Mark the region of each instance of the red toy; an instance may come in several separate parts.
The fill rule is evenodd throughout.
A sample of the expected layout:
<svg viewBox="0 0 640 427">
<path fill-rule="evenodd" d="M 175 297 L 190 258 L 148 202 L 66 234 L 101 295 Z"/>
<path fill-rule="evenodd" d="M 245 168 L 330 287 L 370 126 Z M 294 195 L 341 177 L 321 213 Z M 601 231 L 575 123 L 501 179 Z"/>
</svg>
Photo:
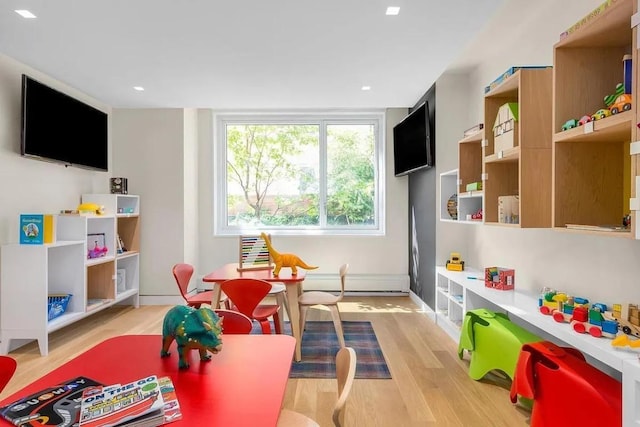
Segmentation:
<svg viewBox="0 0 640 427">
<path fill-rule="evenodd" d="M 622 426 L 622 384 L 586 362 L 583 355 L 577 350 L 570 348 L 561 348 L 547 341 L 524 343 L 519 356 L 510 395 L 511 401 L 516 404 L 518 395 L 534 400 L 530 423 L 530 427 L 565 427 L 570 425 L 615 427 Z"/>
<path fill-rule="evenodd" d="M 585 125 L 585 124 L 590 122 L 593 121 L 591 116 L 589 115 L 585 115 L 580 119 L 578 123 L 580 126 Z"/>
</svg>

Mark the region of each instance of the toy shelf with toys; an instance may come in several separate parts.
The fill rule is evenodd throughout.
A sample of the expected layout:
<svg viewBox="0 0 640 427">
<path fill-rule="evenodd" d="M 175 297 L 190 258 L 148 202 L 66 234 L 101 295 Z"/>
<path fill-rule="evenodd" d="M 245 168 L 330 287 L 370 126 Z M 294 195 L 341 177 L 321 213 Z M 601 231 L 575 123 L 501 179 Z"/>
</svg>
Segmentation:
<svg viewBox="0 0 640 427">
<path fill-rule="evenodd" d="M 91 195 L 83 195 L 83 204 L 92 202 L 104 207 L 99 215 L 94 211 L 86 214 L 70 213 L 55 215 L 55 242 L 47 244 L 3 244 L 0 256 L 0 323 L 1 331 L 0 354 L 5 354 L 35 339 L 43 356 L 48 354 L 48 335 L 55 331 L 115 304 L 128 303 L 138 308 L 139 303 L 139 224 L 139 196 L 125 195 L 123 205 L 132 212 L 118 212 L 118 202 L 124 195 L 96 195 L 95 200 L 91 200 Z M 63 310 L 51 317 L 48 306 L 51 296 L 67 295 L 67 300 Z M 121 254 L 116 243 L 119 237 L 131 251 Z M 123 277 L 123 284 L 116 283 L 116 277 Z"/>
<path fill-rule="evenodd" d="M 626 425 L 637 425 L 636 407 L 640 407 L 640 353 L 636 346 L 639 341 L 633 338 L 625 338 L 623 333 L 619 332 L 614 340 L 606 338 L 597 338 L 587 333 L 577 333 L 570 324 L 557 322 L 551 315 L 542 314 L 539 309 L 541 296 L 537 293 L 519 289 L 517 282 L 514 290 L 504 291 L 486 287 L 484 281 L 484 272 L 477 269 L 465 267 L 465 271 L 448 271 L 445 266 L 436 266 L 436 304 L 447 296 L 447 288 L 450 292 L 461 292 L 463 301 L 460 313 L 463 317 L 467 311 L 480 308 L 485 308 L 498 312 L 507 313 L 511 320 L 541 337 L 560 345 L 568 345 L 577 349 L 587 356 L 594 365 L 613 376 L 621 378 L 623 390 L 623 417 Z M 456 321 L 458 314 L 451 316 L 450 312 L 441 311 L 439 305 L 435 315 L 436 323 L 458 343 L 460 336 L 460 326 Z"/>
</svg>

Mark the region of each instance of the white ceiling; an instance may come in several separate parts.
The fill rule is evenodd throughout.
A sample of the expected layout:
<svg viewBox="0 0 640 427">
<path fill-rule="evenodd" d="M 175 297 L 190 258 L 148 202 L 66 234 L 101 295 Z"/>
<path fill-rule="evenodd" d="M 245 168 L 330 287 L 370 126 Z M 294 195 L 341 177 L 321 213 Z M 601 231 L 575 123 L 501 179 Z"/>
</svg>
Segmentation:
<svg viewBox="0 0 640 427">
<path fill-rule="evenodd" d="M 134 0 L 1 0 L 0 5 L 0 51 L 113 107 L 240 108 L 371 108 L 412 106 L 451 63 L 462 64 L 473 60 L 467 50 L 461 63 L 461 55 L 504 0 Z M 15 13 L 13 9 L 29 9 L 37 19 L 26 20 Z M 386 6 L 401 6 L 399 16 L 385 16 Z M 133 86 L 144 86 L 145 92 L 134 91 Z M 361 91 L 363 85 L 371 85 L 371 91 Z"/>
</svg>

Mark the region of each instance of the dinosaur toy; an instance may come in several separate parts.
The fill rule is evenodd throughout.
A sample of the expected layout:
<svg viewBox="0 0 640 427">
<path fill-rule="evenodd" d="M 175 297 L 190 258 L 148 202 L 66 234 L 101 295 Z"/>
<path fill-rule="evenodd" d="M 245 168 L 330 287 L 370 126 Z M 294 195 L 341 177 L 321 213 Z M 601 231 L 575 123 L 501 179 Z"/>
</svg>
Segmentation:
<svg viewBox="0 0 640 427">
<path fill-rule="evenodd" d="M 282 267 L 290 267 L 292 276 L 297 274 L 297 267 L 299 267 L 308 270 L 319 268 L 316 266 L 309 266 L 296 255 L 288 253 L 278 253 L 272 246 L 268 236 L 264 233 L 261 233 L 261 237 L 265 242 L 272 259 L 275 265 L 273 272 L 273 276 L 278 276 Z"/>
<path fill-rule="evenodd" d="M 169 347 L 175 338 L 179 356 L 179 369 L 187 369 L 189 365 L 186 356 L 191 349 L 198 349 L 201 361 L 208 361 L 212 358 L 206 352 L 217 353 L 222 350 L 222 319 L 210 309 L 205 307 L 197 309 L 187 306 L 180 305 L 170 309 L 164 317 L 161 357 L 169 356 Z"/>
</svg>

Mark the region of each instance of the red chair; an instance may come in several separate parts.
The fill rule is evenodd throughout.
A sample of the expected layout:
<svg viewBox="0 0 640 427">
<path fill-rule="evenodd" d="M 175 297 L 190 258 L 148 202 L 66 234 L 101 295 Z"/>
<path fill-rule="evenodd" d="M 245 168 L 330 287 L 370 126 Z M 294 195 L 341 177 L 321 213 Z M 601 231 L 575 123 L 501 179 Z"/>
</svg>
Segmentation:
<svg viewBox="0 0 640 427">
<path fill-rule="evenodd" d="M 230 300 L 233 305 L 240 312 L 251 318 L 260 322 L 263 334 L 270 334 L 271 330 L 268 318 L 273 317 L 275 328 L 277 335 L 281 333 L 279 318 L 279 306 L 275 305 L 259 304 L 271 290 L 271 284 L 263 280 L 250 278 L 237 278 L 225 281 L 221 285 L 221 289 Z"/>
<path fill-rule="evenodd" d="M 198 309 L 203 304 L 212 305 L 213 291 L 206 291 L 193 294 L 188 294 L 188 287 L 195 268 L 192 265 L 184 263 L 179 263 L 174 266 L 172 270 L 175 279 L 181 294 L 187 305 Z"/>
<path fill-rule="evenodd" d="M 12 358 L 8 356 L 0 356 L 0 393 L 4 389 L 14 374 L 17 367 L 17 362 Z"/>
<path fill-rule="evenodd" d="M 223 309 L 215 309 L 214 311 L 218 316 L 222 318 L 222 326 L 224 334 L 249 334 L 252 329 L 253 323 L 252 319 L 238 311 Z"/>
</svg>

